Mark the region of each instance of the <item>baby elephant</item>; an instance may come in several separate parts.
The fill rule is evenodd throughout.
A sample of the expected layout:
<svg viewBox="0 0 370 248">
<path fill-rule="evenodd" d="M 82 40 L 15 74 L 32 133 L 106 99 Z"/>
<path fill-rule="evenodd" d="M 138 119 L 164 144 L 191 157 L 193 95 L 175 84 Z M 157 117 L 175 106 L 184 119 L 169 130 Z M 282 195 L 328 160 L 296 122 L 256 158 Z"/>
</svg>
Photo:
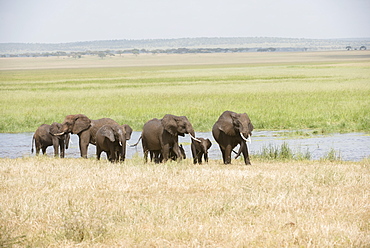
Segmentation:
<svg viewBox="0 0 370 248">
<path fill-rule="evenodd" d="M 191 150 L 192 151 L 193 159 L 194 164 L 198 163 L 201 164 L 203 155 L 204 155 L 204 158 L 205 162 L 208 162 L 208 150 L 212 145 L 211 141 L 207 138 L 208 139 L 200 138 L 195 138 L 201 141 L 199 142 L 197 141 L 192 139 Z"/>
<path fill-rule="evenodd" d="M 100 160 L 101 153 L 104 151 L 107 155 L 109 161 L 113 162 L 124 161 L 126 152 L 126 140 L 130 139 L 132 131 L 131 127 L 128 125 L 122 125 L 122 126 L 115 124 L 108 124 L 103 126 L 96 132 L 96 151 L 97 159 Z"/>
<path fill-rule="evenodd" d="M 41 149 L 44 155 L 48 146 L 54 146 L 54 156 L 58 158 L 59 154 L 58 146 L 60 150 L 60 157 L 64 159 L 65 153 L 65 149 L 68 149 L 69 142 L 70 138 L 70 134 L 58 135 L 54 135 L 61 132 L 62 124 L 55 122 L 50 125 L 43 124 L 37 129 L 33 136 L 32 143 L 32 147 L 31 151 L 33 154 L 34 148 L 33 149 L 34 142 L 36 147 L 36 155 L 39 155 Z"/>
</svg>

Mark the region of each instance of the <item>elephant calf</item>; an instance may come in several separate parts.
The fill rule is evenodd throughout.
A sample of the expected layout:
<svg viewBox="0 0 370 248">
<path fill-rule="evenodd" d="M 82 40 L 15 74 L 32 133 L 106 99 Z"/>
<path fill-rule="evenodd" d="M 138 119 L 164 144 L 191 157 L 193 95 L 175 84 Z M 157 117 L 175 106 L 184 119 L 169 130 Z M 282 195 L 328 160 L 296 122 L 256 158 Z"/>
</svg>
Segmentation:
<svg viewBox="0 0 370 248">
<path fill-rule="evenodd" d="M 207 138 L 207 139 L 197 137 L 196 140 L 192 140 L 191 147 L 191 149 L 193 157 L 193 162 L 194 164 L 198 163 L 201 164 L 202 162 L 202 158 L 204 155 L 204 157 L 205 162 L 208 162 L 208 151 L 209 149 L 212 145 L 211 141 Z"/>
<path fill-rule="evenodd" d="M 54 146 L 54 156 L 58 158 L 59 154 L 58 146 L 60 150 L 60 157 L 64 159 L 65 153 L 65 149 L 68 149 L 69 142 L 70 138 L 70 134 L 54 135 L 60 133 L 62 126 L 60 123 L 55 122 L 50 125 L 46 124 L 40 125 L 36 131 L 33 136 L 32 143 L 32 147 L 31 152 L 33 153 L 34 149 L 33 147 L 35 143 L 36 149 L 36 155 L 39 155 L 41 149 L 44 155 L 48 146 Z"/>
<path fill-rule="evenodd" d="M 124 161 L 126 152 L 126 140 L 130 139 L 132 131 L 131 127 L 127 125 L 122 125 L 122 126 L 115 124 L 107 124 L 98 129 L 96 136 L 96 150 L 97 158 L 99 161 L 102 151 L 106 152 L 108 159 L 112 162 Z"/>
<path fill-rule="evenodd" d="M 163 161 L 163 156 L 161 152 L 161 151 L 157 150 L 159 151 L 149 151 L 150 156 L 150 160 L 152 163 L 153 159 L 155 163 L 162 163 Z M 172 147 L 171 146 L 169 153 L 169 159 L 174 160 L 172 161 L 177 161 L 178 159 L 178 157 L 175 152 L 174 152 Z M 182 159 L 186 159 L 186 156 L 185 151 L 182 145 L 182 144 L 179 145 L 180 157 Z"/>
</svg>

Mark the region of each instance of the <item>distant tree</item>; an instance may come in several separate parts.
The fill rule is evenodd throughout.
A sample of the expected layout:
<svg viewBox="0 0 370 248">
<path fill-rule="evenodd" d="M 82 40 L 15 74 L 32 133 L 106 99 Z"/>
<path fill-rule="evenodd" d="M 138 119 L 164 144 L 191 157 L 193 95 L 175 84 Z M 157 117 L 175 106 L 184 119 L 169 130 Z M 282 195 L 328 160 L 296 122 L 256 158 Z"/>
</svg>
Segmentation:
<svg viewBox="0 0 370 248">
<path fill-rule="evenodd" d="M 105 59 L 103 58 L 106 57 L 106 53 L 102 51 L 100 51 L 99 53 L 98 51 L 98 55 L 101 59 Z"/>
<path fill-rule="evenodd" d="M 133 49 L 132 52 L 135 56 L 139 55 L 139 50 L 137 49 Z"/>
<path fill-rule="evenodd" d="M 346 49 L 347 50 L 352 50 L 352 47 L 351 46 L 347 46 Z"/>
<path fill-rule="evenodd" d="M 368 49 L 364 46 L 361 46 L 360 49 L 361 50 L 365 50 Z"/>
</svg>

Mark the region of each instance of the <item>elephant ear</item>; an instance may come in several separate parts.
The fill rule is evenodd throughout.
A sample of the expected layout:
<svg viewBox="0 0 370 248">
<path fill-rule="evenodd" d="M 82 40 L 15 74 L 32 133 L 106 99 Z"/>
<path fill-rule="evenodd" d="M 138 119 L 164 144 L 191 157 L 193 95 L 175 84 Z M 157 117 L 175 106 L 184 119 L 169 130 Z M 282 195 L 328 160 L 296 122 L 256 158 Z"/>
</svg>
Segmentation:
<svg viewBox="0 0 370 248">
<path fill-rule="evenodd" d="M 54 136 L 55 135 L 59 133 L 61 133 L 62 125 L 59 123 L 55 122 L 51 124 L 49 133 Z"/>
<path fill-rule="evenodd" d="M 164 128 L 164 129 L 172 135 L 175 136 L 177 135 L 177 123 L 175 119 L 175 116 L 168 114 L 166 114 L 161 121 Z"/>
<path fill-rule="evenodd" d="M 116 141 L 115 140 L 114 131 L 112 127 L 108 125 L 105 125 L 101 127 L 99 131 L 101 134 L 103 136 L 107 138 L 112 142 Z"/>
<path fill-rule="evenodd" d="M 212 145 L 211 141 L 207 138 L 206 140 L 207 148 L 208 150 Z"/>
<path fill-rule="evenodd" d="M 124 128 L 126 134 L 125 135 L 126 140 L 129 140 L 131 137 L 131 135 L 133 131 L 131 127 L 129 125 L 125 124 L 123 126 L 122 124 L 123 130 Z"/>
<path fill-rule="evenodd" d="M 73 134 L 77 134 L 83 131 L 84 130 L 88 129 L 91 125 L 91 121 L 87 116 L 80 114 L 76 115 L 75 114 L 73 129 L 72 127 L 72 132 Z"/>
<path fill-rule="evenodd" d="M 217 121 L 219 129 L 229 136 L 233 136 L 237 135 L 235 131 L 236 128 L 238 128 L 238 122 L 239 124 L 238 118 L 238 114 L 230 111 L 225 111 L 220 117 L 218 121 Z"/>
</svg>

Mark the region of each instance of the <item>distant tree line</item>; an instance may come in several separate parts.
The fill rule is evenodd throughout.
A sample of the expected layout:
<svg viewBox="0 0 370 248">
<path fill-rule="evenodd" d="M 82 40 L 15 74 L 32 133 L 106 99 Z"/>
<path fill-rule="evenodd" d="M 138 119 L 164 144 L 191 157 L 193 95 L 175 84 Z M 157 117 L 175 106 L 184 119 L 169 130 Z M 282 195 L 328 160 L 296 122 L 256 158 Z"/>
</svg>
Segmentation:
<svg viewBox="0 0 370 248">
<path fill-rule="evenodd" d="M 307 51 L 309 48 L 295 48 L 291 47 L 281 48 L 276 48 L 271 47 L 267 48 L 179 48 L 157 49 L 136 49 L 114 50 L 109 50 L 95 51 L 87 50 L 83 52 L 67 52 L 63 51 L 49 52 L 29 52 L 17 54 L 0 54 L 0 57 L 62 57 L 68 57 L 78 59 L 84 56 L 88 55 L 93 56 L 97 56 L 103 59 L 108 56 L 114 56 L 118 55 L 121 56 L 127 54 L 132 54 L 136 55 L 143 54 L 187 54 L 210 53 L 232 53 L 255 52 L 270 52 L 283 51 L 287 52 L 292 51 Z M 350 45 L 345 48 L 348 50 L 357 50 L 351 47 Z M 366 46 L 361 46 L 359 50 L 366 50 Z"/>
<path fill-rule="evenodd" d="M 127 54 L 132 54 L 136 55 L 143 54 L 186 54 L 209 53 L 231 53 L 254 52 L 274 52 L 278 50 L 278 49 L 270 47 L 271 48 L 180 48 L 158 49 L 136 49 L 114 50 L 93 51 L 87 50 L 83 52 L 66 52 L 62 51 L 50 52 L 29 52 L 17 54 L 0 54 L 0 57 L 59 57 L 69 57 L 78 59 L 86 55 L 95 55 L 101 58 L 118 55 L 121 56 Z M 279 51 L 303 51 L 308 50 L 305 48 L 298 48 L 300 49 L 292 48 L 287 48 L 285 49 L 279 49 Z"/>
</svg>

